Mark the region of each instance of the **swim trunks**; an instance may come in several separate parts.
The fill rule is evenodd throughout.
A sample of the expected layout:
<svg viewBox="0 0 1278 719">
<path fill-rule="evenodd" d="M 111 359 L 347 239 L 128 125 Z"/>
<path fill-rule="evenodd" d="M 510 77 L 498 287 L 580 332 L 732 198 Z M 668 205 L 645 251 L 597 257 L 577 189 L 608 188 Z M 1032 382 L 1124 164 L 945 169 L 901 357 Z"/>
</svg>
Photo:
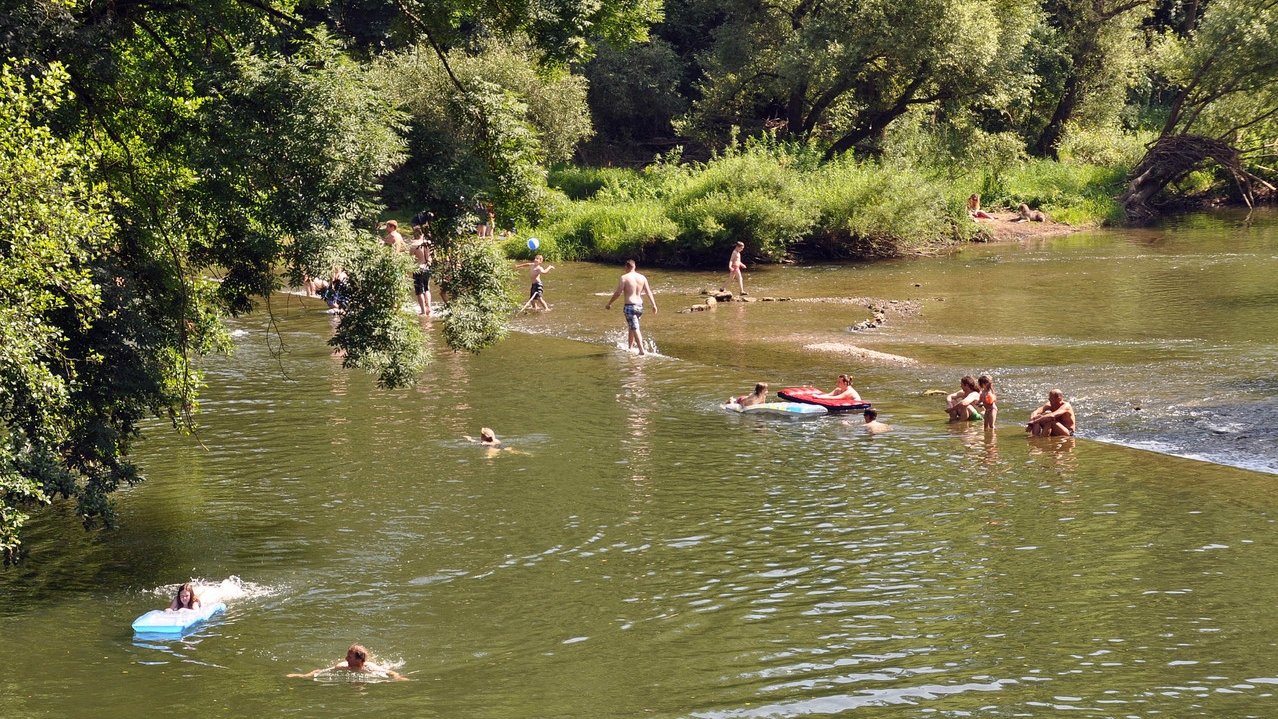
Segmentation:
<svg viewBox="0 0 1278 719">
<path fill-rule="evenodd" d="M 429 283 L 432 272 L 432 267 L 424 265 L 419 265 L 413 275 L 415 294 L 420 295 L 429 292 Z"/>
<path fill-rule="evenodd" d="M 539 281 L 532 283 L 530 291 L 530 299 L 540 298 L 544 290 L 543 284 Z"/>
<path fill-rule="evenodd" d="M 629 330 L 640 330 L 640 318 L 644 311 L 642 304 L 624 304 L 623 311 Z"/>
</svg>

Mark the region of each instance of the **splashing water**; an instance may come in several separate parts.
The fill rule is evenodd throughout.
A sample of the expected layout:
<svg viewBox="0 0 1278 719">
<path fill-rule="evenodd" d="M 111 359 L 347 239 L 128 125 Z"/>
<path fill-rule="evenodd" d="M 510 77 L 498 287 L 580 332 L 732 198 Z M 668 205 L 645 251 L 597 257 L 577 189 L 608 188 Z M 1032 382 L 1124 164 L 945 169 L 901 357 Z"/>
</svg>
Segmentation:
<svg viewBox="0 0 1278 719">
<path fill-rule="evenodd" d="M 237 576 L 233 575 L 218 582 L 193 577 L 190 581 L 201 602 L 206 605 L 217 603 L 225 603 L 273 596 L 279 592 L 277 588 L 246 581 Z M 171 599 L 183 584 L 178 584 L 163 585 L 150 590 L 150 594 Z"/>
</svg>

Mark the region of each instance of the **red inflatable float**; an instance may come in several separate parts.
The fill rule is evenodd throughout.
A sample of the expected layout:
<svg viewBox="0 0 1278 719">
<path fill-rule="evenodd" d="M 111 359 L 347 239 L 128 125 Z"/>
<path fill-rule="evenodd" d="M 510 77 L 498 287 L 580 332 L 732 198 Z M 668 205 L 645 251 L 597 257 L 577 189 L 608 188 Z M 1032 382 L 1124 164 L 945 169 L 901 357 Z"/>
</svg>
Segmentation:
<svg viewBox="0 0 1278 719">
<path fill-rule="evenodd" d="M 822 406 L 833 412 L 862 411 L 872 407 L 871 403 L 862 400 L 846 399 L 833 399 L 824 396 L 825 392 L 815 387 L 797 387 L 781 389 L 777 392 L 778 396 L 785 400 Z"/>
</svg>

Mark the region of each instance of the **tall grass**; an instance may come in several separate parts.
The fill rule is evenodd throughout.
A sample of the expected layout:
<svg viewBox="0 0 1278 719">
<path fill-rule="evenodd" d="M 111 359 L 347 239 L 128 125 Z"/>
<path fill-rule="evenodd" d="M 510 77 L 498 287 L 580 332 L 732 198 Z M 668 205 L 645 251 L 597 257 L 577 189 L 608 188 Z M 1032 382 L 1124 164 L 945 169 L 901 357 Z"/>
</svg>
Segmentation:
<svg viewBox="0 0 1278 719">
<path fill-rule="evenodd" d="M 761 138 L 733 147 L 705 163 L 683 163 L 676 153 L 642 170 L 563 167 L 551 172 L 549 183 L 562 193 L 536 228 L 523 228 L 522 236 L 535 235 L 542 241 L 538 252 L 552 259 L 607 260 L 633 258 L 649 263 L 692 266 L 720 263 L 737 241 L 743 241 L 752 260 L 779 261 L 794 255 L 816 258 L 870 258 L 898 256 L 983 238 L 983 229 L 966 216 L 965 201 L 972 192 L 981 192 L 985 208 L 1014 208 L 1023 202 L 1071 224 L 1097 223 L 1122 217 L 1111 197 L 1118 192 L 1127 167 L 1025 160 L 982 167 L 928 165 L 900 154 L 880 161 L 855 161 L 851 157 L 824 162 L 815 147 Z M 522 258 L 532 254 L 521 239 L 506 243 L 507 253 Z"/>
</svg>

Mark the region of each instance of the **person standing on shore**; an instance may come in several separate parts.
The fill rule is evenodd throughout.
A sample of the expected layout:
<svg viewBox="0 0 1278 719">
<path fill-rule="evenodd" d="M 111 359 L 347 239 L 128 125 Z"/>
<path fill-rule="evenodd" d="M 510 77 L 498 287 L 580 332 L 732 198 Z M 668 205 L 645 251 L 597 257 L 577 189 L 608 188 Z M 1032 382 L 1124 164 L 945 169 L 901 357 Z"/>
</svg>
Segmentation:
<svg viewBox="0 0 1278 719">
<path fill-rule="evenodd" d="M 738 283 L 740 293 L 743 297 L 748 294 L 744 289 L 744 285 L 742 271 L 745 266 L 741 259 L 741 254 L 745 247 L 744 243 L 739 241 L 732 252 L 729 261 L 729 277 L 726 283 L 721 287 L 720 292 L 725 291 L 726 285 L 732 281 L 734 276 Z"/>
<path fill-rule="evenodd" d="M 610 309 L 613 302 L 624 296 L 623 311 L 628 328 L 628 349 L 637 346 L 639 356 L 646 354 L 642 341 L 640 326 L 640 318 L 644 311 L 643 298 L 645 294 L 651 303 L 654 314 L 658 311 L 657 304 L 653 295 L 647 278 L 636 271 L 636 263 L 632 258 L 625 262 L 626 273 L 622 275 L 617 288 L 604 309 Z"/>
</svg>

